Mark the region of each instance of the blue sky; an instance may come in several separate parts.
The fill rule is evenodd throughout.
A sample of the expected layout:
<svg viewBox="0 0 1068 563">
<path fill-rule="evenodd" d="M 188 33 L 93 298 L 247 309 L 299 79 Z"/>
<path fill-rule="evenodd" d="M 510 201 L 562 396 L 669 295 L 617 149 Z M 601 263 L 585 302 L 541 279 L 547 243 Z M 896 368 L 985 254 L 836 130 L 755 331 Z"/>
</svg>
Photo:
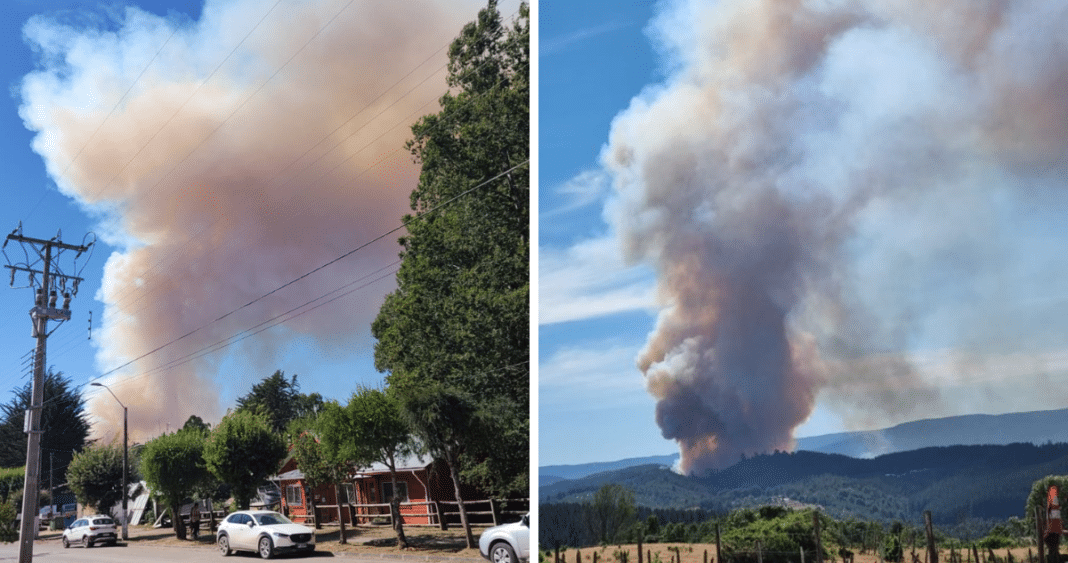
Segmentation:
<svg viewBox="0 0 1068 563">
<path fill-rule="evenodd" d="M 394 288 L 399 232 L 371 241 L 397 227 L 419 172 L 402 146 L 416 117 L 435 111 L 435 101 L 445 90 L 445 47 L 485 3 L 420 1 L 400 9 L 373 2 L 318 1 L 295 4 L 263 0 L 83 1 L 16 1 L 4 5 L 5 55 L 0 74 L 8 94 L 0 104 L 5 181 L 2 224 L 9 232 L 22 222 L 24 235 L 78 243 L 91 231 L 97 240 L 92 256 L 62 265 L 68 272 L 77 267 L 86 280 L 72 304 L 73 318 L 49 337 L 48 364 L 83 386 L 97 380 L 107 383 L 130 409 L 132 438 L 145 439 L 182 424 L 193 413 L 212 423 L 255 383 L 279 369 L 298 378 L 302 390 L 345 401 L 358 385 L 380 386 L 384 376 L 374 369 L 369 326 L 385 294 Z M 4 393 L 29 381 L 20 365 L 35 341 L 30 336 L 31 289 L 9 289 L 0 303 L 7 318 L 0 361 L 10 367 L 0 381 Z M 122 412 L 102 390 L 85 389 L 96 431 L 105 437 L 115 431 Z M 23 261 L 21 251 L 9 244 L 6 250 L 13 263 Z M 512 16 L 519 2 L 502 2 L 504 17 Z"/>
<path fill-rule="evenodd" d="M 939 17 L 924 3 L 861 2 L 852 12 L 839 3 L 709 2 L 674 0 L 657 3 L 540 2 L 540 465 L 602 461 L 678 451 L 676 436 L 696 469 L 730 462 L 742 453 L 788 446 L 790 437 L 881 427 L 917 418 L 1062 408 L 1068 405 L 1065 356 L 1065 238 L 1068 100 L 1059 84 L 1068 55 L 1056 29 L 1068 19 L 1068 12 L 1054 1 L 1021 7 L 969 6 L 954 18 Z M 659 428 L 653 390 L 662 400 Z"/>
</svg>

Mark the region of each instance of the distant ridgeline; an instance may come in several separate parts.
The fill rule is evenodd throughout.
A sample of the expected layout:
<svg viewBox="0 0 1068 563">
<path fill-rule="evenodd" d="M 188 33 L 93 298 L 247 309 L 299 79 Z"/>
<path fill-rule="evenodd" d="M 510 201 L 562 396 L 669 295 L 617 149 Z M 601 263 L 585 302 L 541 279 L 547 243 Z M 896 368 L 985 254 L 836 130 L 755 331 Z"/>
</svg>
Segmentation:
<svg viewBox="0 0 1068 563">
<path fill-rule="evenodd" d="M 954 526 L 968 520 L 1003 520 L 1012 516 L 1023 517 L 1025 504 L 1033 482 L 1047 475 L 1068 475 L 1068 443 L 1044 444 L 1019 443 L 999 445 L 930 447 L 867 459 L 805 451 L 754 456 L 723 470 L 700 477 L 686 477 L 673 472 L 667 463 L 634 466 L 556 482 L 539 484 L 540 504 L 587 502 L 599 488 L 613 482 L 632 490 L 636 505 L 652 508 L 689 509 L 698 508 L 723 514 L 735 508 L 768 505 L 793 506 L 815 506 L 832 517 L 883 521 L 917 522 L 928 509 L 937 525 Z"/>
</svg>

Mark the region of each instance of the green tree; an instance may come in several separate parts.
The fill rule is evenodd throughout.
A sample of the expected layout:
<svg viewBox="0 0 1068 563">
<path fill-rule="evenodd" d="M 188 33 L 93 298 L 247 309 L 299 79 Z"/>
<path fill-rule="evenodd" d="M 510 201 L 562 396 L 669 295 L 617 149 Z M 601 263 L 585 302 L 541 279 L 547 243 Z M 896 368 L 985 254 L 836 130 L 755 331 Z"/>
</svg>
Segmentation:
<svg viewBox="0 0 1068 563">
<path fill-rule="evenodd" d="M 55 477 L 61 483 L 66 477 L 66 470 L 74 454 L 84 448 L 89 431 L 89 425 L 86 418 L 84 401 L 76 389 L 72 388 L 71 380 L 61 372 L 55 372 L 50 368 L 45 375 L 43 392 L 44 404 L 41 417 L 41 428 L 42 432 L 41 451 L 54 452 L 54 466 L 57 471 Z M 9 403 L 1 405 L 0 426 L 0 467 L 24 466 L 26 461 L 27 441 L 23 432 L 25 411 L 30 403 L 32 392 L 32 382 L 27 382 L 24 386 L 13 391 L 14 396 Z"/>
<path fill-rule="evenodd" d="M 420 387 L 432 382 L 478 397 L 478 409 L 492 412 L 481 417 L 495 426 L 494 440 L 478 442 L 469 435 L 464 477 L 499 495 L 527 490 L 529 477 L 529 171 L 529 8 L 524 2 L 513 25 L 504 24 L 494 1 L 490 0 L 474 21 L 466 25 L 450 47 L 448 84 L 452 90 L 440 99 L 441 112 L 423 117 L 412 127 L 413 137 L 407 147 L 421 167 L 420 181 L 411 195 L 411 208 L 419 217 L 405 216 L 408 234 L 400 239 L 402 263 L 397 275 L 398 289 L 387 296 L 373 325 L 376 368 L 388 373 L 388 385 Z"/>
<path fill-rule="evenodd" d="M 478 423 L 477 407 L 473 399 L 466 393 L 437 383 L 418 387 L 407 387 L 397 395 L 404 415 L 412 432 L 436 459 L 445 461 L 449 469 L 459 510 L 461 523 L 465 530 L 466 542 L 469 549 L 476 547 L 461 491 L 461 481 L 460 474 L 463 454 L 469 438 L 477 433 L 476 427 Z"/>
<path fill-rule="evenodd" d="M 197 415 L 191 415 L 183 425 L 182 430 L 192 430 L 199 431 L 206 434 L 211 430 L 210 424 L 206 423 Z"/>
<path fill-rule="evenodd" d="M 9 543 L 16 541 L 18 538 L 18 533 L 16 525 L 16 510 L 13 504 L 5 501 L 0 503 L 0 542 Z"/>
<path fill-rule="evenodd" d="M 15 492 L 20 490 L 24 487 L 25 467 L 12 467 L 8 468 L 0 468 L 0 503 L 5 502 L 9 502 L 12 498 Z"/>
<path fill-rule="evenodd" d="M 277 471 L 286 454 L 286 445 L 281 435 L 273 431 L 265 417 L 246 410 L 239 410 L 226 415 L 210 434 L 204 446 L 204 457 L 208 470 L 221 481 L 231 486 L 235 501 L 240 509 L 246 509 L 259 484 Z"/>
<path fill-rule="evenodd" d="M 327 407 L 320 421 L 320 430 L 328 450 L 335 459 L 350 460 L 358 466 L 369 466 L 376 462 L 383 463 L 390 471 L 393 491 L 398 491 L 396 466 L 397 461 L 414 454 L 416 450 L 411 431 L 402 413 L 399 402 L 393 394 L 380 390 L 361 387 L 352 396 L 344 409 Z M 390 501 L 390 510 L 399 546 L 405 549 L 408 545 L 403 528 L 403 519 L 400 513 L 401 496 L 394 494 Z"/>
<path fill-rule="evenodd" d="M 93 507 L 100 513 L 105 514 L 110 513 L 112 507 L 122 500 L 123 456 L 123 449 L 120 444 L 94 446 L 75 454 L 67 470 L 68 485 L 82 503 Z M 132 462 L 128 476 L 129 482 L 137 482 L 141 477 L 135 473 L 137 464 Z"/>
<path fill-rule="evenodd" d="M 170 510 L 176 536 L 180 539 L 186 539 L 186 527 L 179 515 L 182 502 L 193 494 L 194 490 L 210 478 L 205 463 L 205 438 L 202 432 L 191 429 L 184 429 L 171 434 L 165 434 L 145 444 L 140 451 L 140 470 L 151 489 L 162 497 Z"/>
<path fill-rule="evenodd" d="M 636 510 L 633 494 L 630 490 L 618 484 L 611 483 L 603 486 L 595 493 L 591 502 L 587 507 L 585 523 L 592 536 L 600 543 L 612 543 L 616 538 L 617 534 L 636 521 Z"/>
<path fill-rule="evenodd" d="M 307 492 L 306 497 L 309 501 L 312 514 L 317 514 L 314 494 L 310 494 L 313 489 L 324 484 L 336 485 L 342 478 L 339 468 L 330 462 L 325 454 L 321 445 L 311 432 L 306 431 L 295 434 L 290 440 L 290 451 L 295 459 L 298 467 L 304 476 L 304 484 Z M 317 516 L 315 520 L 315 529 L 322 529 L 320 520 Z"/>
<path fill-rule="evenodd" d="M 263 414 L 273 432 L 283 434 L 291 420 L 314 414 L 324 404 L 321 394 L 315 393 L 309 395 L 301 394 L 297 374 L 287 379 L 282 371 L 278 371 L 252 387 L 251 392 L 237 400 L 238 409 Z"/>
</svg>

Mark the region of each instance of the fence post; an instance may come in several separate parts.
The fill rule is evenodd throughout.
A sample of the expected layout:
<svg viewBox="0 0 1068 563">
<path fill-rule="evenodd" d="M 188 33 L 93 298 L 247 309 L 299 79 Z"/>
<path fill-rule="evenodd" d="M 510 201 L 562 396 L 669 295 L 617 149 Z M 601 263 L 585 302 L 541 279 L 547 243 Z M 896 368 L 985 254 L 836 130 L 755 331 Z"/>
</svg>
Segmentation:
<svg viewBox="0 0 1068 563">
<path fill-rule="evenodd" d="M 489 501 L 493 524 L 494 526 L 501 525 L 501 518 L 500 507 L 497 501 L 491 498 Z"/>
<path fill-rule="evenodd" d="M 581 551 L 578 549 L 576 549 L 576 563 L 581 563 L 582 559 L 581 555 Z"/>
<path fill-rule="evenodd" d="M 642 526 L 638 526 L 637 551 L 637 563 L 643 563 L 643 539 L 644 531 Z"/>
<path fill-rule="evenodd" d="M 817 509 L 813 514 L 814 525 L 815 545 L 816 552 L 815 559 L 816 563 L 822 563 L 822 557 L 821 536 L 820 527 L 819 512 Z M 804 563 L 803 558 L 803 552 L 802 555 L 802 563 Z"/>
<path fill-rule="evenodd" d="M 1038 561 L 1040 563 L 1046 563 L 1045 554 L 1044 538 L 1045 522 L 1043 507 L 1040 505 L 1035 508 L 1037 539 Z"/>
<path fill-rule="evenodd" d="M 447 530 L 448 527 L 443 508 L 441 502 L 437 501 L 433 501 L 434 508 L 439 525 L 440 530 Z"/>
<path fill-rule="evenodd" d="M 715 527 L 716 539 L 716 563 L 724 563 L 722 558 L 721 549 L 720 526 L 717 522 Z"/>
<path fill-rule="evenodd" d="M 760 540 L 755 541 L 755 547 L 757 554 L 757 559 L 758 563 L 763 563 L 762 556 L 762 548 Z"/>
<path fill-rule="evenodd" d="M 931 511 L 924 511 L 924 516 L 927 539 L 928 549 L 929 554 L 928 559 L 929 563 L 938 563 L 938 555 L 935 547 L 933 529 Z"/>
</svg>

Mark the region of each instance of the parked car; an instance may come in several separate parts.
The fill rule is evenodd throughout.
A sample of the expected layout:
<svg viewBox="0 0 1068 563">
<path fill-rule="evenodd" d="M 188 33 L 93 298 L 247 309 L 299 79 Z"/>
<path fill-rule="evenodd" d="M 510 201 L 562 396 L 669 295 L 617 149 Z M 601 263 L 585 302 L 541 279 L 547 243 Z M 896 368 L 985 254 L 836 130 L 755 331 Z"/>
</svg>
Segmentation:
<svg viewBox="0 0 1068 563">
<path fill-rule="evenodd" d="M 493 563 L 517 563 L 529 560 L 529 512 L 518 522 L 491 527 L 485 530 L 480 536 L 479 545 L 481 555 Z"/>
<path fill-rule="evenodd" d="M 100 515 L 95 515 L 78 519 L 64 530 L 61 540 L 64 548 L 68 548 L 73 543 L 81 543 L 84 547 L 88 548 L 99 542 L 114 546 L 117 541 L 116 525 L 111 517 Z"/>
<path fill-rule="evenodd" d="M 291 552 L 313 552 L 315 548 L 315 539 L 313 529 L 294 523 L 281 514 L 272 511 L 254 510 L 233 512 L 218 526 L 216 543 L 222 555 L 227 556 L 234 551 L 249 551 L 256 552 L 266 560 L 276 554 Z"/>
</svg>

